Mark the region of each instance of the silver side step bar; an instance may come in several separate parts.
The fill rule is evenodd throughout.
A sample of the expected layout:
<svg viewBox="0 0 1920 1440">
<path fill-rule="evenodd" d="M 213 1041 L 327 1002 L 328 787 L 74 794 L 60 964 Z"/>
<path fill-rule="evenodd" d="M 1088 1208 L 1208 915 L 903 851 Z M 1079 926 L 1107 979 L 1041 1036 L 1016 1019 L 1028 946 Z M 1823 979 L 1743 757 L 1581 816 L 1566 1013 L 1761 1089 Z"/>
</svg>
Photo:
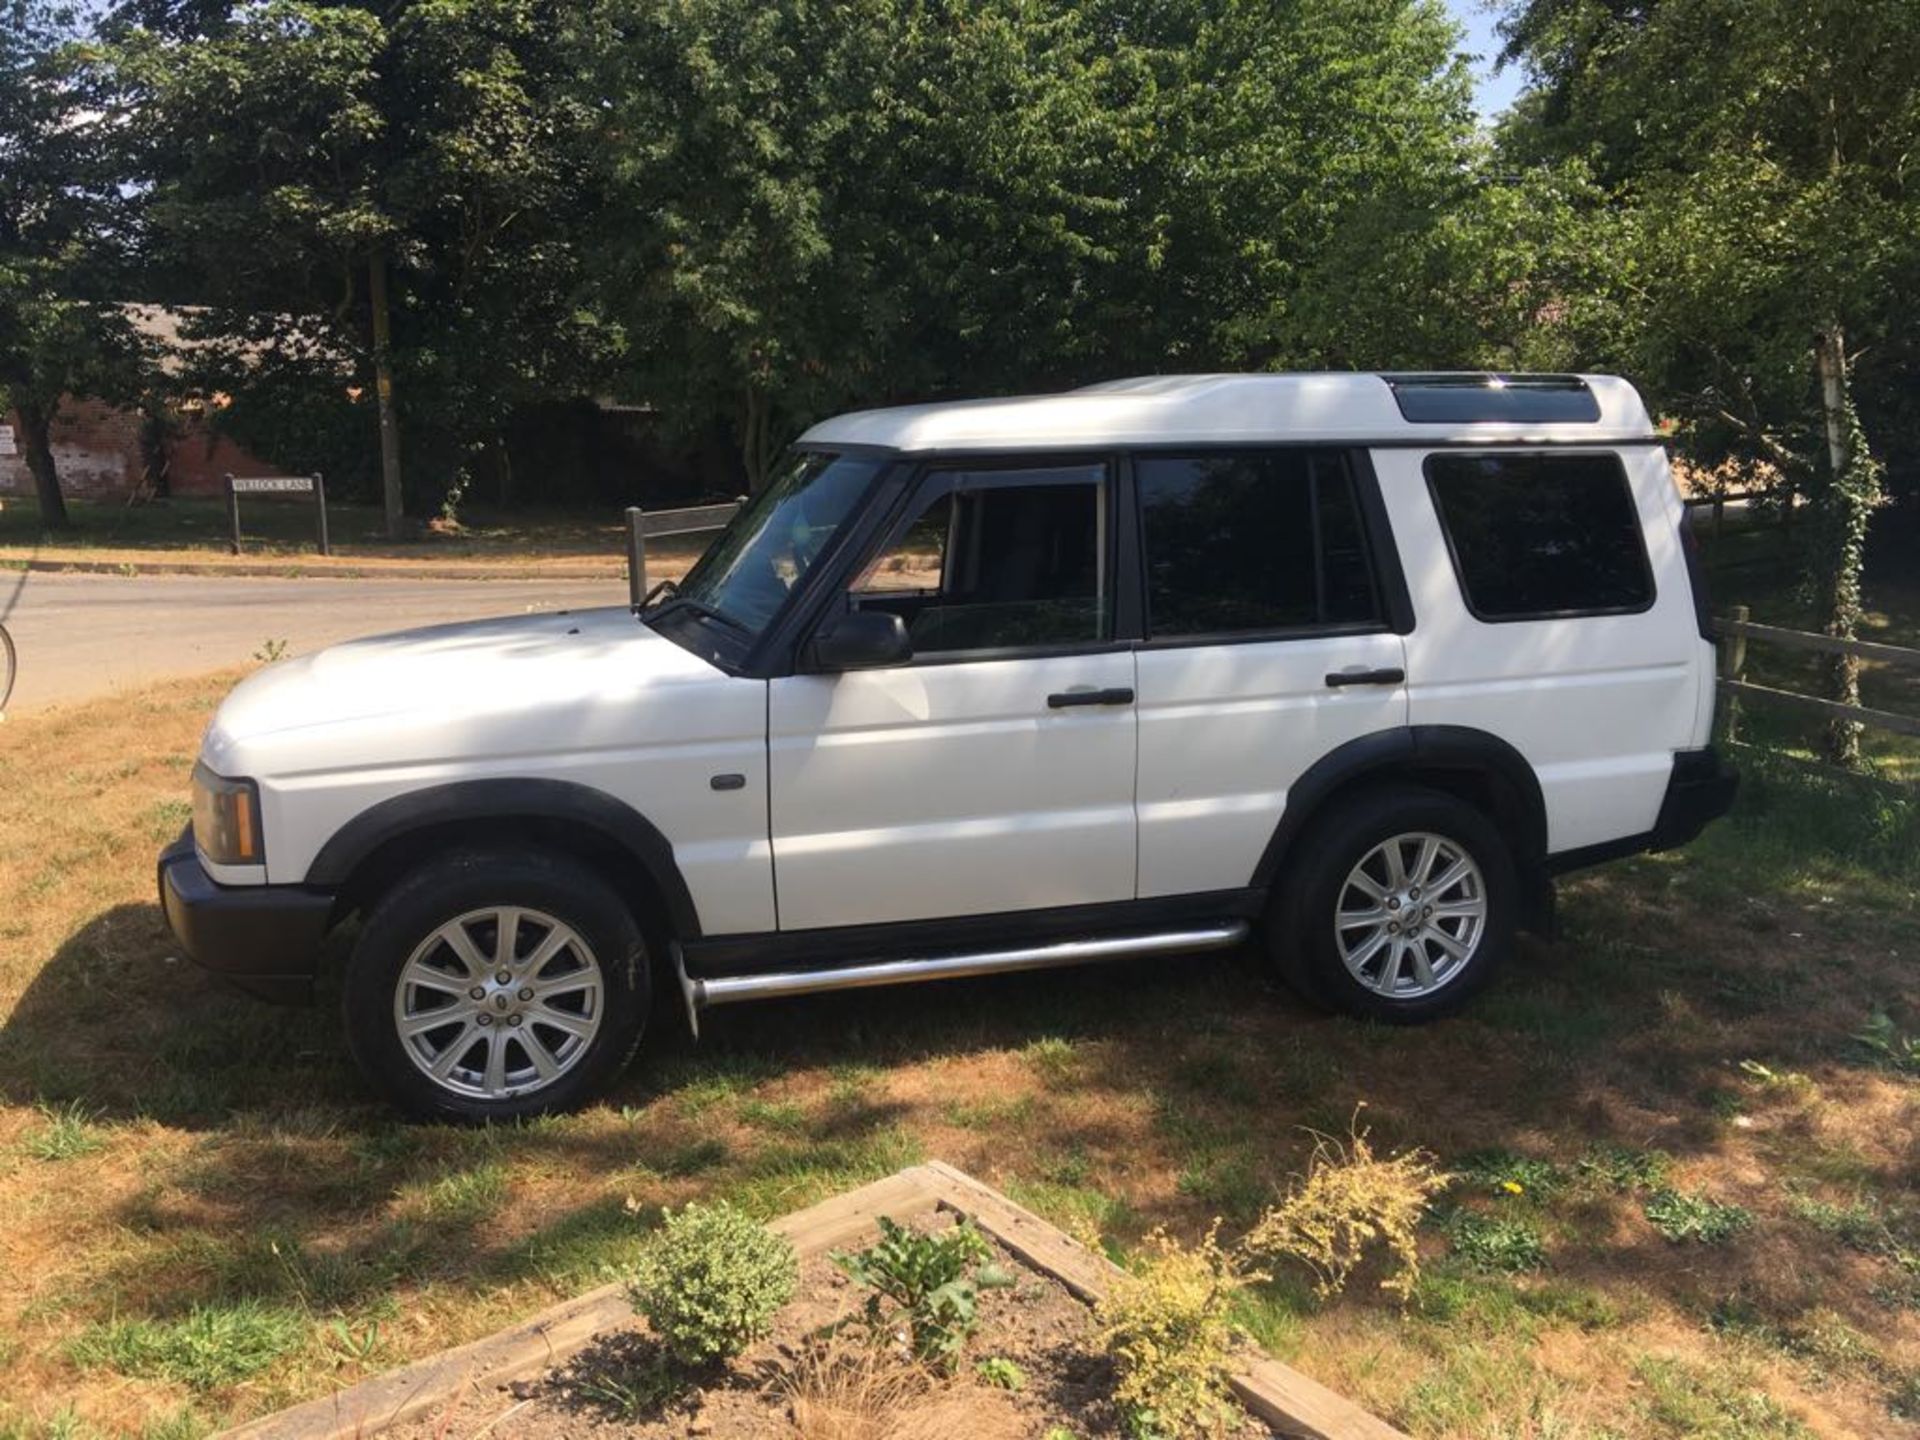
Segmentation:
<svg viewBox="0 0 1920 1440">
<path fill-rule="evenodd" d="M 1184 927 L 1169 931 L 1067 941 L 1027 947 L 865 963 L 821 969 L 702 979 L 687 977 L 678 947 L 674 947 L 690 1018 L 699 1008 L 841 990 L 1087 964 L 1165 954 L 1232 948 L 1246 939 L 1251 927 L 1244 919 Z"/>
</svg>

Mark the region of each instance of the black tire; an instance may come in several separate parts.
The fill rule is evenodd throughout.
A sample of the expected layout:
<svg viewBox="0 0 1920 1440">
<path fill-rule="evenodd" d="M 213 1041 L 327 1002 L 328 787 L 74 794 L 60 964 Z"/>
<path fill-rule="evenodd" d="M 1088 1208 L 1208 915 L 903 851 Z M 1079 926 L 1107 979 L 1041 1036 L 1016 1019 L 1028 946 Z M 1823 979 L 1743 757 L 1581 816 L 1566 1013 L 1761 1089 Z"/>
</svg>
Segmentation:
<svg viewBox="0 0 1920 1440">
<path fill-rule="evenodd" d="M 347 1036 L 354 1058 L 373 1085 L 408 1113 L 420 1118 L 465 1121 L 503 1120 L 567 1110 L 593 1098 L 613 1080 L 636 1052 L 651 1006 L 647 947 L 635 917 L 611 886 L 593 871 L 564 857 L 494 850 L 450 852 L 413 870 L 385 894 L 370 913 L 345 970 L 343 1001 Z M 512 1008 L 513 1015 L 474 1017 L 469 1057 L 483 1059 L 497 1043 L 517 1074 L 535 1064 L 522 1035 L 537 1039 L 549 1063 L 564 1054 L 567 1062 L 552 1079 L 514 1086 L 498 1097 L 460 1091 L 458 1066 L 450 1084 L 435 1080 L 411 1055 L 409 1043 L 428 1051 L 458 1044 L 465 1018 L 411 1043 L 401 1040 L 395 1006 L 403 971 L 421 950 L 423 962 L 455 977 L 466 973 L 444 940 L 422 949 L 443 925 L 494 907 L 513 907 L 538 913 L 516 921 L 518 964 L 534 962 L 541 940 L 555 933 L 541 921 L 546 917 L 571 929 L 589 954 L 567 944 L 540 974 L 546 979 L 600 975 L 599 995 L 557 994 L 552 1003 L 598 1016 L 592 1036 L 577 1046 L 544 1019 L 544 997 L 523 1007 L 515 1002 L 532 988 L 488 996 L 491 1004 L 469 1006 L 457 996 L 446 1003 L 462 1012 Z M 488 957 L 509 923 L 505 918 L 461 931 Z M 495 976 L 481 975 L 479 989 L 492 990 Z M 524 972 L 511 985 L 541 978 Z M 484 1072 L 473 1088 L 484 1089 Z"/>
<path fill-rule="evenodd" d="M 1482 811 L 1448 794 L 1410 784 L 1363 790 L 1314 823 L 1296 840 L 1288 870 L 1270 908 L 1266 929 L 1269 951 L 1285 980 L 1309 1001 L 1353 1016 L 1393 1023 L 1418 1023 L 1456 1011 L 1484 986 L 1515 949 L 1517 885 L 1512 857 L 1497 828 Z M 1485 903 L 1484 925 L 1467 955 L 1428 993 L 1396 997 L 1371 987 L 1350 970 L 1341 950 L 1336 919 L 1344 895 L 1360 899 L 1347 885 L 1354 868 L 1395 836 L 1433 834 L 1456 848 L 1477 866 Z M 1450 957 L 1435 938 L 1421 941 L 1421 955 L 1446 965 Z M 1361 965 L 1362 974 L 1379 981 L 1384 959 Z M 1355 949 L 1379 930 L 1348 931 Z M 1403 962 L 1403 982 L 1413 988 L 1410 947 Z M 1457 943 L 1460 925 L 1448 919 L 1446 936 Z M 1471 899 L 1464 890 L 1448 890 L 1456 903 Z M 1402 855 L 1418 857 L 1418 847 L 1410 844 Z M 1430 936 L 1435 921 L 1423 920 Z"/>
</svg>

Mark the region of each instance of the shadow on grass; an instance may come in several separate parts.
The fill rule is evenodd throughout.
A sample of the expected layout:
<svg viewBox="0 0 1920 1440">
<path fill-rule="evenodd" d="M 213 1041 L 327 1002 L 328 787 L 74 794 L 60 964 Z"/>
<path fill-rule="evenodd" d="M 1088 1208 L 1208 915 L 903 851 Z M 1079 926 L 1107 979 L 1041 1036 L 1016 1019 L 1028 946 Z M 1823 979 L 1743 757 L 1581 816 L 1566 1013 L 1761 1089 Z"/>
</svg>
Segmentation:
<svg viewBox="0 0 1920 1440">
<path fill-rule="evenodd" d="M 180 959 L 152 905 L 124 905 L 94 916 L 58 949 L 0 1032 L 0 1095 L 17 1104 L 76 1103 L 132 1151 L 143 1119 L 182 1133 L 183 1143 L 156 1147 L 103 1219 L 123 1235 L 67 1304 L 82 1315 L 175 1316 L 197 1306 L 264 1300 L 359 1322 L 393 1313 L 396 1296 L 425 1285 L 525 1308 L 617 1275 L 658 1206 L 724 1194 L 760 1214 L 775 1215 L 932 1155 L 975 1169 L 1058 1217 L 1091 1219 L 1123 1243 L 1157 1222 L 1200 1229 L 1215 1214 L 1240 1224 L 1302 1164 L 1314 1131 L 1343 1134 L 1362 1102 L 1378 1148 L 1420 1144 L 1445 1161 L 1495 1147 L 1572 1164 L 1595 1149 L 1665 1150 L 1682 1166 L 1726 1162 L 1739 1112 L 1762 1113 L 1781 1138 L 1766 1184 L 1844 1174 L 1850 1184 L 1904 1194 L 1920 1165 L 1920 1137 L 1864 1133 L 1857 1148 L 1794 1122 L 1741 1064 L 1803 1072 L 1844 1102 L 1872 1063 L 1851 1036 L 1876 1007 L 1911 1025 L 1920 1002 L 1912 968 L 1891 954 L 1915 933 L 1911 911 L 1837 910 L 1792 887 L 1792 837 L 1777 834 L 1789 780 L 1750 789 L 1749 813 L 1693 851 L 1582 877 L 1568 885 L 1565 940 L 1526 944 L 1517 964 L 1460 1018 L 1411 1031 L 1324 1018 L 1273 988 L 1252 951 L 820 997 L 712 1013 L 695 1048 L 672 1013 L 657 1014 L 643 1057 L 603 1102 L 573 1116 L 481 1129 L 403 1125 L 369 1093 L 347 1063 L 334 1009 L 279 1010 L 228 992 Z M 1770 1274 L 1808 1270 L 1806 1237 L 1771 1219 L 1748 1241 L 1674 1264 L 1627 1196 L 1562 1221 L 1614 1237 L 1548 1253 L 1558 1279 L 1579 1287 L 1640 1286 L 1701 1311 L 1715 1295 L 1772 1295 Z M 1834 1260 L 1824 1301 L 1870 1331 L 1875 1304 Z M 1823 809 L 1799 834 L 1824 836 L 1839 821 Z"/>
</svg>

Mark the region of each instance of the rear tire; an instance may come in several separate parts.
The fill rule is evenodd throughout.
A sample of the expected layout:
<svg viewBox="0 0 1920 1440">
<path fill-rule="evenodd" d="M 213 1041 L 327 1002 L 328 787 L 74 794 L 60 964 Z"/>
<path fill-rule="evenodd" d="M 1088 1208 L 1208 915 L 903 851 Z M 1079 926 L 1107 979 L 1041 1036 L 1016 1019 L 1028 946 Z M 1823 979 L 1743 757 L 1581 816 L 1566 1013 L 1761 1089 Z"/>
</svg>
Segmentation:
<svg viewBox="0 0 1920 1440">
<path fill-rule="evenodd" d="M 1311 826 L 1293 845 L 1293 860 L 1266 923 L 1268 947 L 1284 978 L 1307 999 L 1350 1015 L 1393 1023 L 1417 1023 L 1455 1011 L 1485 985 L 1515 947 L 1517 885 L 1512 857 L 1497 828 L 1480 810 L 1445 793 L 1409 784 L 1363 791 Z"/>
<path fill-rule="evenodd" d="M 650 1003 L 648 954 L 641 930 L 619 895 L 596 873 L 564 857 L 495 850 L 458 851 L 420 866 L 388 891 L 369 915 L 346 969 L 343 1002 L 349 1048 L 372 1084 L 415 1117 L 466 1121 L 503 1120 L 570 1109 L 596 1096 L 632 1058 L 644 1030 Z"/>
</svg>

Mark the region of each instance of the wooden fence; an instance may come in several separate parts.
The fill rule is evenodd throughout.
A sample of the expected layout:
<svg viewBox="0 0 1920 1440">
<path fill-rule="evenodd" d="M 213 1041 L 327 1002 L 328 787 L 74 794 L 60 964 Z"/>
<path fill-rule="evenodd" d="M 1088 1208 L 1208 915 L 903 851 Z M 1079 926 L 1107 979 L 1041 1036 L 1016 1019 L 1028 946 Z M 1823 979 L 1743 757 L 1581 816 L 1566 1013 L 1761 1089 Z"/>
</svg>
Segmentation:
<svg viewBox="0 0 1920 1440">
<path fill-rule="evenodd" d="M 1733 606 L 1713 625 L 1719 640 L 1720 689 L 1728 698 L 1723 720 L 1723 735 L 1730 740 L 1736 738 L 1739 697 L 1747 696 L 1817 714 L 1827 719 L 1841 719 L 1903 735 L 1920 737 L 1920 717 L 1848 704 L 1754 683 L 1744 679 L 1748 641 L 1825 655 L 1845 655 L 1920 670 L 1920 650 L 1794 630 L 1750 622 L 1748 606 Z"/>
<path fill-rule="evenodd" d="M 741 496 L 730 502 L 672 510 L 648 512 L 639 507 L 630 507 L 625 511 L 628 557 L 630 602 L 637 610 L 649 592 L 646 568 L 646 539 L 722 530 L 746 502 L 747 497 Z"/>
</svg>

